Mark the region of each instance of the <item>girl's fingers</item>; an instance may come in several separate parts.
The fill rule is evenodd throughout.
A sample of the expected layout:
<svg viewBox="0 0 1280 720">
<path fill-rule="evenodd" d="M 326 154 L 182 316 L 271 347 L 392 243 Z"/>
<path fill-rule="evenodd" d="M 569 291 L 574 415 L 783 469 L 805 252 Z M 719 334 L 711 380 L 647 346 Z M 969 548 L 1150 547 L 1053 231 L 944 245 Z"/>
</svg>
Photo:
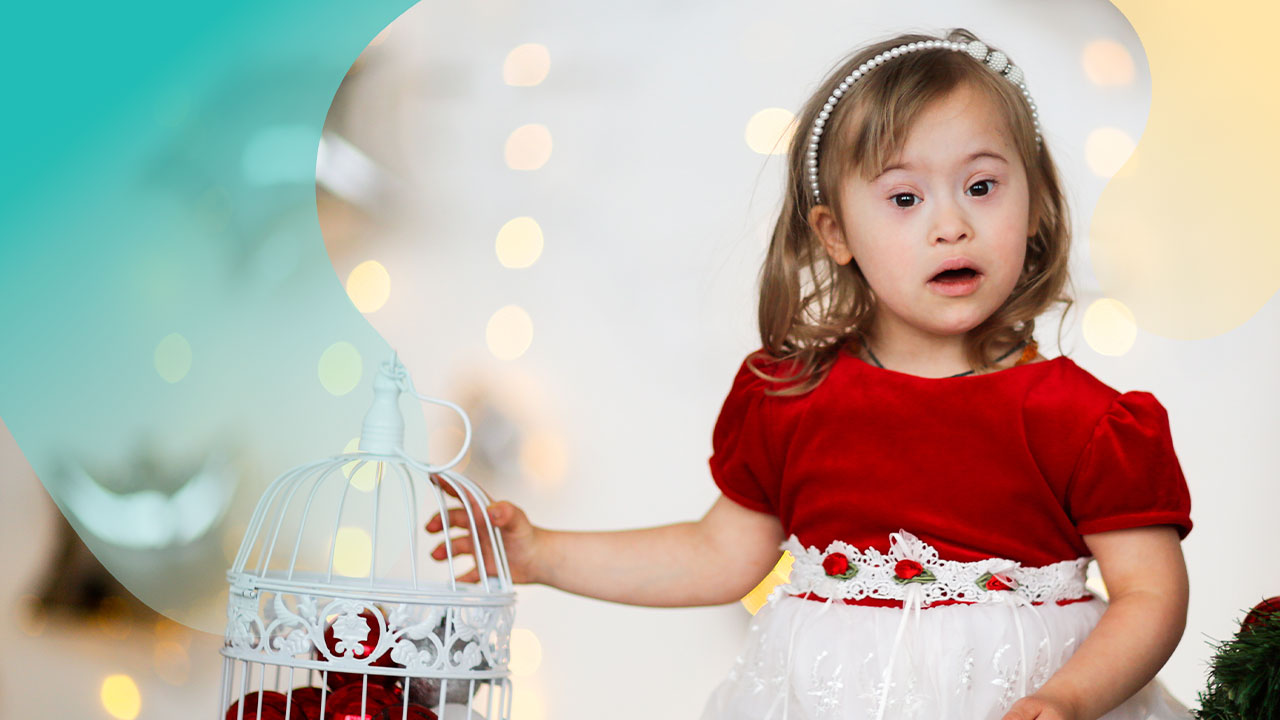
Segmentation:
<svg viewBox="0 0 1280 720">
<path fill-rule="evenodd" d="M 455 581 L 463 583 L 476 583 L 480 582 L 478 568 L 472 568 L 472 569 L 460 576 L 455 577 Z M 496 577 L 497 573 L 490 568 L 487 574 L 491 577 Z"/>
<path fill-rule="evenodd" d="M 448 511 L 450 526 L 456 528 L 470 528 L 470 524 L 468 516 L 465 510 L 461 508 L 453 508 Z M 443 530 L 440 513 L 435 513 L 426 525 L 425 529 L 430 532 L 439 532 Z"/>
<path fill-rule="evenodd" d="M 442 476 L 438 475 L 432 475 L 431 478 L 442 490 L 455 498 L 461 499 L 453 485 Z"/>
<path fill-rule="evenodd" d="M 454 559 L 462 555 L 474 553 L 474 543 L 472 537 L 467 535 L 450 538 L 450 543 L 447 547 L 444 541 L 435 547 L 431 554 L 434 559 L 439 560 L 444 560 L 448 558 L 450 546 Z"/>
<path fill-rule="evenodd" d="M 432 550 L 431 557 L 436 560 L 443 560 L 447 558 L 448 552 L 444 543 L 442 543 Z"/>
<path fill-rule="evenodd" d="M 437 485 L 447 494 L 461 501 L 465 504 L 470 505 L 474 512 L 478 512 L 481 505 L 478 501 L 471 493 L 459 488 L 452 482 L 443 476 L 439 475 L 433 475 L 432 478 Z"/>
<path fill-rule="evenodd" d="M 517 507 L 506 501 L 497 501 L 488 508 L 487 516 L 491 520 L 495 527 L 503 528 L 507 528 L 511 527 L 518 517 Z"/>
</svg>

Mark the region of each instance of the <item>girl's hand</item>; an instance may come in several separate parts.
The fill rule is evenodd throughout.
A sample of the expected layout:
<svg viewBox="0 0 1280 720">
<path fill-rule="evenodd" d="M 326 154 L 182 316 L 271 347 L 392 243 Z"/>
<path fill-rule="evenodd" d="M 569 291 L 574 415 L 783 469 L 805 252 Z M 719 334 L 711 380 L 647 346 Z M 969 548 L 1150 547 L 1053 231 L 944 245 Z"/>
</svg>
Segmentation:
<svg viewBox="0 0 1280 720">
<path fill-rule="evenodd" d="M 1003 716 L 1001 720 L 1081 720 L 1077 710 L 1068 703 L 1056 698 L 1034 694 L 1020 699 L 1012 705 L 1008 713 Z"/>
<path fill-rule="evenodd" d="M 540 572 L 536 562 L 542 531 L 531 524 L 523 510 L 508 501 L 498 501 L 489 506 L 486 513 L 474 498 L 468 497 L 467 501 L 475 517 L 487 576 L 497 576 L 497 570 L 488 536 L 488 527 L 490 523 L 501 536 L 513 582 L 518 583 L 540 582 Z M 462 555 L 475 555 L 476 541 L 469 533 L 449 539 L 455 561 Z M 472 529 L 466 508 L 453 508 L 448 511 L 450 527 Z M 429 532 L 435 533 L 443 531 L 441 515 L 437 512 L 424 527 Z M 479 582 L 479 563 L 476 567 L 456 578 L 457 582 Z M 443 541 L 431 552 L 434 559 L 444 561 L 447 557 L 446 546 Z M 452 495 L 458 496 L 446 482 L 440 486 Z"/>
</svg>

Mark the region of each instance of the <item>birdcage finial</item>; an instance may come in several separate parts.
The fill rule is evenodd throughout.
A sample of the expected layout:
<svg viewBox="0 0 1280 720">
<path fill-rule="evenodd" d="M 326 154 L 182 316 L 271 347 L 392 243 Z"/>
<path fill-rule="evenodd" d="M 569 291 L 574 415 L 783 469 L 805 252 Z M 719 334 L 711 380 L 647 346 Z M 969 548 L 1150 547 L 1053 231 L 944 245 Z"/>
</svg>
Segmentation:
<svg viewBox="0 0 1280 720">
<path fill-rule="evenodd" d="M 374 401 L 364 419 L 359 446 L 360 451 L 388 455 L 396 455 L 402 452 L 404 441 L 404 420 L 399 407 L 399 401 L 405 369 L 398 359 L 398 354 L 393 350 L 391 361 L 382 363 L 374 380 Z"/>
</svg>

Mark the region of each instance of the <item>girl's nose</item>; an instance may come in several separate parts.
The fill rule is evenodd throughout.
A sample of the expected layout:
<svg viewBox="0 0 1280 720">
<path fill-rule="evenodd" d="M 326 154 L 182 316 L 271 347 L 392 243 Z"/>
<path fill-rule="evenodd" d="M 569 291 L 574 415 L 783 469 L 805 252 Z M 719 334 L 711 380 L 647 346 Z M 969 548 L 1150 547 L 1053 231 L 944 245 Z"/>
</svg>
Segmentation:
<svg viewBox="0 0 1280 720">
<path fill-rule="evenodd" d="M 940 200 L 935 206 L 936 213 L 932 234 L 935 243 L 952 243 L 971 239 L 973 232 L 962 208 L 953 200 Z"/>
</svg>

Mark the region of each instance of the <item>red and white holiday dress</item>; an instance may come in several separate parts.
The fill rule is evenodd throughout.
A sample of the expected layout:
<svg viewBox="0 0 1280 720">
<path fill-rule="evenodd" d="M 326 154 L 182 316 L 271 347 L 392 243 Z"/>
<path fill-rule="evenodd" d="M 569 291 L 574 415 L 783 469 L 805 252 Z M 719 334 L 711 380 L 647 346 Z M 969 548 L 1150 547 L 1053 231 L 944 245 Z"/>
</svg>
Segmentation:
<svg viewBox="0 0 1280 720">
<path fill-rule="evenodd" d="M 843 352 L 820 386 L 800 396 L 769 396 L 764 389 L 780 387 L 755 376 L 743 362 L 716 423 L 710 467 L 723 494 L 747 508 L 776 515 L 790 538 L 781 546 L 795 557 L 789 580 L 751 620 L 748 637 L 734 666 L 706 703 L 702 720 L 999 720 L 1017 699 L 1034 693 L 1069 659 L 1100 619 L 1108 604 L 1085 588 L 1085 571 L 1092 558 L 1082 535 L 1144 525 L 1173 525 L 1181 538 L 1191 531 L 1189 490 L 1175 454 L 1164 407 L 1148 392 L 1118 393 L 1064 357 L 985 374 L 950 378 L 922 378 L 870 365 Z M 1103 720 L 1189 720 L 1191 714 L 1155 679 L 1105 716 Z M 775 364 L 759 366 L 774 375 L 790 372 Z"/>
</svg>

